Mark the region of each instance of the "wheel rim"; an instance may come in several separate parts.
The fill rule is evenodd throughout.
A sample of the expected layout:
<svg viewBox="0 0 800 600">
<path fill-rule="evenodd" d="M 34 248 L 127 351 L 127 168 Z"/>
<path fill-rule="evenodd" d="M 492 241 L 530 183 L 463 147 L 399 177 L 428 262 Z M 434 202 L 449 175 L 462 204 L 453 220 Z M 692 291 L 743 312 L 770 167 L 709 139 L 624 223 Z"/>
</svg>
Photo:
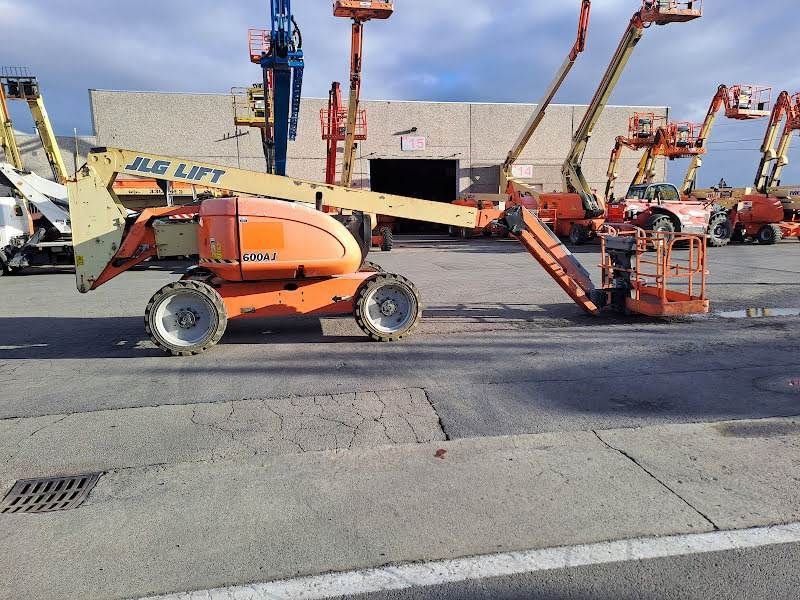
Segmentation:
<svg viewBox="0 0 800 600">
<path fill-rule="evenodd" d="M 372 327 L 378 332 L 389 334 L 402 331 L 413 323 L 418 309 L 418 303 L 413 293 L 404 286 L 390 284 L 376 288 L 369 293 L 364 301 L 365 315 Z"/>
<path fill-rule="evenodd" d="M 717 239 L 727 239 L 731 237 L 731 233 L 730 228 L 727 221 L 716 224 L 712 231 L 712 235 Z"/>
<path fill-rule="evenodd" d="M 217 320 L 216 309 L 210 300 L 197 293 L 183 291 L 168 296 L 158 306 L 153 321 L 158 333 L 167 343 L 176 347 L 192 347 L 203 343 L 213 332 Z"/>
</svg>

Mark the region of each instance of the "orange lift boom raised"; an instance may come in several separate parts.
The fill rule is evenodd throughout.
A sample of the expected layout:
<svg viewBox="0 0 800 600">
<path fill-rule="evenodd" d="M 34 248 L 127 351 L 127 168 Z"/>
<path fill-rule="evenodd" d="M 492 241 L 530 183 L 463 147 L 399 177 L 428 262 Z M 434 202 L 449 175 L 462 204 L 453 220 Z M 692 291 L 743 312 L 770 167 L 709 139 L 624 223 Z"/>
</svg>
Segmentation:
<svg viewBox="0 0 800 600">
<path fill-rule="evenodd" d="M 350 85 L 341 185 L 345 187 L 351 187 L 355 160 L 356 138 L 359 116 L 359 108 L 362 80 L 364 23 L 369 20 L 376 19 L 388 19 L 393 13 L 394 9 L 393 2 L 366 0 L 335 0 L 334 5 L 334 16 L 352 19 L 352 27 Z"/>
<path fill-rule="evenodd" d="M 699 132 L 698 144 L 705 149 L 719 113 L 723 108 L 726 118 L 737 120 L 753 120 L 770 116 L 771 88 L 753 85 L 739 84 L 731 86 L 720 85 L 712 100 L 706 116 Z M 682 195 L 688 196 L 696 189 L 697 175 L 702 163 L 702 158 L 699 153 L 693 158 L 688 168 L 680 191 Z"/>
</svg>

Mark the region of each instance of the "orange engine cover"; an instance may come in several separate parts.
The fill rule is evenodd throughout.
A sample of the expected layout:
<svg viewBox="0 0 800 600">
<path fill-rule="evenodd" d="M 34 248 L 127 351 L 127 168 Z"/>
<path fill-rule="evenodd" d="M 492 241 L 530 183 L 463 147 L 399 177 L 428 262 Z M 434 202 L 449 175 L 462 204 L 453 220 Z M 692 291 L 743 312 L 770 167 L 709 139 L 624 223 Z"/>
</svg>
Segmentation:
<svg viewBox="0 0 800 600">
<path fill-rule="evenodd" d="M 543 193 L 539 195 L 540 204 L 539 208 L 557 210 L 557 215 L 559 220 L 568 220 L 573 221 L 586 219 L 586 213 L 581 198 L 578 194 L 570 193 Z"/>
<path fill-rule="evenodd" d="M 301 204 L 261 198 L 240 197 L 205 200 L 200 209 L 200 265 L 228 281 L 255 281 L 327 277 L 357 272 L 362 262 L 361 249 L 352 234 L 340 223 L 328 215 Z"/>
<path fill-rule="evenodd" d="M 745 224 L 761 224 L 778 223 L 782 221 L 784 217 L 784 209 L 779 199 L 772 197 L 761 195 L 750 195 L 742 197 L 738 207 L 738 220 Z"/>
</svg>

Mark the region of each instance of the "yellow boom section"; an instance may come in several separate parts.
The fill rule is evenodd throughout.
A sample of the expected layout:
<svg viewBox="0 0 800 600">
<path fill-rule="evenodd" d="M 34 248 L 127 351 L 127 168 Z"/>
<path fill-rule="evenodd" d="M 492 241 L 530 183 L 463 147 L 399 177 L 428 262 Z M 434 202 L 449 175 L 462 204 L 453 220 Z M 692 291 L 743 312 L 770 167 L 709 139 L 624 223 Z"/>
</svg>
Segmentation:
<svg viewBox="0 0 800 600">
<path fill-rule="evenodd" d="M 11 164 L 16 169 L 24 169 L 20 151 L 13 133 L 13 125 L 8 108 L 4 87 L 0 81 L 0 126 L 2 126 L 0 133 L 0 144 L 5 154 L 5 160 Z"/>
</svg>

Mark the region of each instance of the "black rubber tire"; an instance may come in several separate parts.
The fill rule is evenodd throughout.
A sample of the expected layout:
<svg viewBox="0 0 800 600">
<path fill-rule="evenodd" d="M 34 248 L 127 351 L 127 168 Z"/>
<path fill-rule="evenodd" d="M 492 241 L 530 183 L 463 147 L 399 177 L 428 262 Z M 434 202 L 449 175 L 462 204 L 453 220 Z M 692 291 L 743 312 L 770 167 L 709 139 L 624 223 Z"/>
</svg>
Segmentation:
<svg viewBox="0 0 800 600">
<path fill-rule="evenodd" d="M 448 229 L 448 236 L 453 238 L 458 237 L 458 228 L 457 228 L 453 226 L 449 226 Z"/>
<path fill-rule="evenodd" d="M 224 335 L 227 325 L 227 314 L 220 295 L 208 284 L 193 280 L 183 280 L 166 285 L 153 295 L 146 308 L 144 318 L 146 331 L 154 343 L 165 352 L 174 356 L 190 356 L 200 354 L 217 344 Z M 216 318 L 212 323 L 211 331 L 201 342 L 193 346 L 175 346 L 160 336 L 154 322 L 158 306 L 170 296 L 188 291 L 197 294 L 208 300 L 216 310 Z"/>
<path fill-rule="evenodd" d="M 676 231 L 675 224 L 669 216 L 661 214 L 657 214 L 649 218 L 646 229 L 652 231 L 671 233 L 675 233 Z"/>
<path fill-rule="evenodd" d="M 393 249 L 394 245 L 394 239 L 392 230 L 388 228 L 382 228 L 380 232 L 381 232 L 382 236 L 382 242 L 380 247 L 381 251 L 385 252 L 389 252 Z"/>
<path fill-rule="evenodd" d="M 360 272 L 368 272 L 381 273 L 385 272 L 384 268 L 376 263 L 369 261 L 364 261 L 361 267 Z"/>
<path fill-rule="evenodd" d="M 782 232 L 779 226 L 775 224 L 769 224 L 762 227 L 759 231 L 756 237 L 759 244 L 766 245 L 774 245 L 782 239 Z"/>
<path fill-rule="evenodd" d="M 588 239 L 587 229 L 583 226 L 579 224 L 575 223 L 571 227 L 569 235 L 569 240 L 571 244 L 578 246 L 585 244 Z"/>
<path fill-rule="evenodd" d="M 716 213 L 711 215 L 709 220 L 708 237 L 708 245 L 712 247 L 722 247 L 726 246 L 732 241 L 733 235 L 733 231 L 727 213 Z"/>
<path fill-rule="evenodd" d="M 411 281 L 399 275 L 388 273 L 380 273 L 364 282 L 358 290 L 354 300 L 354 316 L 357 324 L 368 337 L 374 341 L 383 342 L 391 342 L 399 340 L 409 335 L 418 324 L 422 315 L 422 305 L 419 292 Z M 369 320 L 365 318 L 366 308 L 366 300 L 375 290 L 388 285 L 398 286 L 406 289 L 404 290 L 414 298 L 416 306 L 416 312 L 408 324 L 401 330 L 390 333 L 380 331 L 373 327 Z"/>
</svg>

